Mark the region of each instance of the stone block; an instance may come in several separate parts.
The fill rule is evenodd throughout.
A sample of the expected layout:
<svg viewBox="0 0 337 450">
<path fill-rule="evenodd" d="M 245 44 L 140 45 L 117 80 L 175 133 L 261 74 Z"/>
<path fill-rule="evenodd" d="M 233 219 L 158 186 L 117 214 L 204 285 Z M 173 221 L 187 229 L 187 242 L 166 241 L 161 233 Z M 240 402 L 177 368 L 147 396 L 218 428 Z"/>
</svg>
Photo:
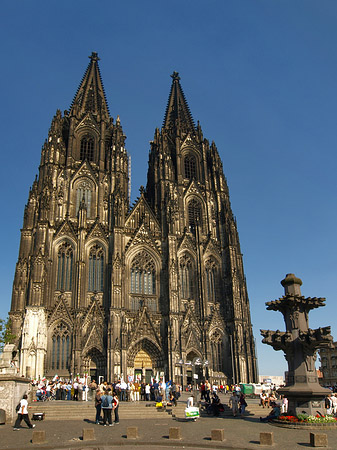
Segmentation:
<svg viewBox="0 0 337 450">
<path fill-rule="evenodd" d="M 179 427 L 170 427 L 169 430 L 169 439 L 178 440 L 180 440 L 182 438 L 181 435 L 181 428 Z"/>
<path fill-rule="evenodd" d="M 212 429 L 211 432 L 211 440 L 216 441 L 224 441 L 224 429 Z"/>
<path fill-rule="evenodd" d="M 92 428 L 84 428 L 83 427 L 82 436 L 83 441 L 95 440 L 95 436 L 94 429 Z"/>
<path fill-rule="evenodd" d="M 328 445 L 328 441 L 327 434 L 323 433 L 310 433 L 310 445 L 313 447 L 327 447 Z"/>
<path fill-rule="evenodd" d="M 266 445 L 270 446 L 274 444 L 274 439 L 273 432 L 261 432 L 260 435 L 260 445 Z"/>
<path fill-rule="evenodd" d="M 39 444 L 44 443 L 46 442 L 46 438 L 45 431 L 43 430 L 34 430 L 32 436 L 32 444 Z"/>
<path fill-rule="evenodd" d="M 127 427 L 127 439 L 137 439 L 139 437 L 138 432 L 138 427 Z"/>
</svg>

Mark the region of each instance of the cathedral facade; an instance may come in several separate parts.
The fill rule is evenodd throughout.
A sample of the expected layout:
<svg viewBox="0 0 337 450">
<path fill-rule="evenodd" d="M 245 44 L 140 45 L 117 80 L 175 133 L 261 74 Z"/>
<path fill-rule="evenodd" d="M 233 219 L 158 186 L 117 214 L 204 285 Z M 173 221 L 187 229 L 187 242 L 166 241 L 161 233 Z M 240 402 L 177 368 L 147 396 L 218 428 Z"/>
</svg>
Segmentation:
<svg viewBox="0 0 337 450">
<path fill-rule="evenodd" d="M 20 374 L 34 378 L 57 375 L 65 377 L 86 373 L 95 378 L 101 377 L 112 381 L 120 377 L 150 380 L 151 376 L 162 375 L 182 384 L 205 377 L 223 382 L 253 382 L 258 379 L 250 311 L 238 234 L 220 158 L 216 146 L 204 138 L 200 124 L 195 125 L 182 89 L 178 73 L 174 72 L 162 129 L 156 129 L 149 153 L 147 184 L 134 204 L 130 206 L 129 179 L 129 157 L 125 147 L 125 137 L 118 116 L 115 121 L 109 113 L 96 53 L 92 53 L 89 63 L 69 111 L 57 111 L 42 149 L 39 173 L 31 187 L 24 215 L 18 261 L 16 266 L 10 315 L 19 358 Z"/>
</svg>

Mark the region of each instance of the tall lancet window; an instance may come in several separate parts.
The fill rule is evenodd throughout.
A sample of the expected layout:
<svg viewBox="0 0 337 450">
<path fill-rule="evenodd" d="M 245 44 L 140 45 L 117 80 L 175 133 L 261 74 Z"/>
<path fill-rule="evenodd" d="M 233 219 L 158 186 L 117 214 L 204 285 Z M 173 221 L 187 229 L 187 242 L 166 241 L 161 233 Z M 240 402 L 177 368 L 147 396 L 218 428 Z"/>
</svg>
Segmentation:
<svg viewBox="0 0 337 450">
<path fill-rule="evenodd" d="M 52 337 L 51 362 L 51 368 L 54 370 L 70 370 L 70 334 L 69 330 L 67 326 L 61 322 L 54 330 Z"/>
<path fill-rule="evenodd" d="M 184 159 L 184 166 L 185 178 L 190 179 L 197 178 L 196 163 L 196 159 L 193 154 L 188 154 Z"/>
<path fill-rule="evenodd" d="M 193 275 L 193 266 L 191 261 L 188 256 L 185 255 L 180 259 L 179 264 L 180 286 L 181 288 L 181 297 L 184 299 L 190 299 L 194 297 L 194 283 L 195 281 Z"/>
<path fill-rule="evenodd" d="M 78 211 L 83 200 L 85 204 L 87 211 L 87 218 L 91 218 L 91 214 L 92 194 L 92 186 L 90 182 L 86 180 L 84 180 L 77 184 L 76 193 L 76 216 L 78 215 Z"/>
<path fill-rule="evenodd" d="M 84 160 L 93 161 L 94 159 L 94 138 L 90 135 L 89 134 L 84 136 L 81 140 L 80 147 L 80 158 L 83 162 Z"/>
<path fill-rule="evenodd" d="M 156 274 L 154 261 L 146 251 L 141 251 L 132 261 L 130 278 L 131 280 L 131 293 L 134 293 L 148 295 L 156 295 Z"/>
<path fill-rule="evenodd" d="M 88 290 L 91 292 L 103 292 L 104 270 L 104 250 L 99 245 L 95 245 L 90 249 L 89 258 L 89 271 Z"/>
<path fill-rule="evenodd" d="M 58 251 L 58 256 L 57 279 L 57 290 L 64 291 L 71 291 L 72 282 L 73 262 L 73 248 L 68 242 L 64 242 L 60 247 Z"/>
<path fill-rule="evenodd" d="M 218 273 L 216 265 L 214 261 L 210 260 L 208 260 L 205 264 L 205 268 L 206 288 L 207 300 L 210 302 L 215 302 L 217 298 L 218 275 Z"/>
<path fill-rule="evenodd" d="M 188 221 L 189 229 L 191 232 L 195 232 L 197 227 L 197 225 L 201 231 L 202 229 L 202 209 L 199 201 L 192 199 L 188 204 Z"/>
</svg>

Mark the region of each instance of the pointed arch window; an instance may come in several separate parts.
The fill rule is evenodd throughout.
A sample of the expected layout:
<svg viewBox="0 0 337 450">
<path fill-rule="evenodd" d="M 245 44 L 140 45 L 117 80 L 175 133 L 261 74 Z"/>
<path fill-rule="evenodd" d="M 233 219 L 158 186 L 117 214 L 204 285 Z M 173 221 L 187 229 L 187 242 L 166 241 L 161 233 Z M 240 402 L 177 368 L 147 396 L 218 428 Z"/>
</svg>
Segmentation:
<svg viewBox="0 0 337 450">
<path fill-rule="evenodd" d="M 216 372 L 222 372 L 223 370 L 224 347 L 223 342 L 223 336 L 219 330 L 216 330 L 212 335 L 210 340 L 211 342 L 211 346 L 213 365 L 213 370 Z"/>
<path fill-rule="evenodd" d="M 218 272 L 217 267 L 214 261 L 210 260 L 205 263 L 205 268 L 206 288 L 206 292 L 207 298 L 209 302 L 214 302 L 217 300 L 218 282 Z"/>
<path fill-rule="evenodd" d="M 194 274 L 192 262 L 188 256 L 185 255 L 180 259 L 179 264 L 180 285 L 181 289 L 181 297 L 184 299 L 190 299 L 194 297 Z"/>
<path fill-rule="evenodd" d="M 104 270 L 104 250 L 99 245 L 95 245 L 90 249 L 89 256 L 89 267 L 88 290 L 91 292 L 103 292 Z"/>
<path fill-rule="evenodd" d="M 58 256 L 57 279 L 57 290 L 64 291 L 71 291 L 72 282 L 73 262 L 73 248 L 68 242 L 64 242 L 60 247 L 58 251 Z"/>
<path fill-rule="evenodd" d="M 87 210 L 87 218 L 91 218 L 91 214 L 92 194 L 92 186 L 91 184 L 88 180 L 84 180 L 77 184 L 76 191 L 76 215 L 77 217 L 78 213 L 81 203 L 84 202 L 85 205 Z"/>
<path fill-rule="evenodd" d="M 51 362 L 51 366 L 53 370 L 70 370 L 70 349 L 71 351 L 70 333 L 69 329 L 64 323 L 60 322 L 55 328 L 52 337 Z"/>
<path fill-rule="evenodd" d="M 153 260 L 149 254 L 145 251 L 141 251 L 133 260 L 131 266 L 131 293 L 143 294 L 146 295 L 156 295 L 156 276 L 155 265 Z"/>
<path fill-rule="evenodd" d="M 80 158 L 83 162 L 84 160 L 93 161 L 94 159 L 94 143 L 95 143 L 94 139 L 91 135 L 87 134 L 81 139 L 80 148 Z"/>
<path fill-rule="evenodd" d="M 201 230 L 202 228 L 202 210 L 200 202 L 195 199 L 192 199 L 188 204 L 188 222 L 190 231 L 194 233 L 195 231 L 198 226 Z"/>
<path fill-rule="evenodd" d="M 190 179 L 197 179 L 197 172 L 196 167 L 197 167 L 195 155 L 189 154 L 184 158 L 184 170 L 185 178 Z"/>
</svg>

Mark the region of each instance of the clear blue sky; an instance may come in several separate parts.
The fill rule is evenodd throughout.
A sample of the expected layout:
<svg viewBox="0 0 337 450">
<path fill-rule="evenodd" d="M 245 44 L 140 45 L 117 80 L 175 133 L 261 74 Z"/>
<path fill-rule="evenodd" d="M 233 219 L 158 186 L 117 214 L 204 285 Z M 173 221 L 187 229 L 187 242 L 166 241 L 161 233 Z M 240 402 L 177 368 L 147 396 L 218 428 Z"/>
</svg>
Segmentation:
<svg viewBox="0 0 337 450">
<path fill-rule="evenodd" d="M 337 2 L 333 0 L 237 0 L 103 1 L 7 1 L 2 3 L 0 34 L 2 61 L 0 74 L 1 88 L 1 188 L 3 201 L 0 227 L 2 239 L 0 317 L 5 317 L 10 306 L 12 284 L 17 258 L 24 206 L 39 164 L 41 148 L 56 109 L 68 109 L 89 61 L 88 56 L 95 50 L 101 58 L 100 66 L 111 115 L 115 118 L 119 113 L 127 141 L 127 148 L 132 158 L 132 199 L 138 195 L 139 186 L 146 183 L 149 143 L 156 127 L 162 125 L 171 82 L 170 74 L 175 70 L 180 73 L 182 86 L 195 121 L 199 120 L 205 137 L 217 144 L 229 186 L 233 211 L 237 218 L 261 374 L 282 374 L 286 367 L 283 355 L 261 344 L 259 329 L 284 329 L 281 313 L 265 311 L 265 302 L 283 296 L 283 289 L 279 283 L 286 273 L 293 272 L 303 280 L 302 293 L 306 296 L 327 297 L 327 306 L 310 313 L 310 327 L 330 325 L 337 341 L 336 287 L 337 253 L 336 236 L 337 102 Z"/>
</svg>

